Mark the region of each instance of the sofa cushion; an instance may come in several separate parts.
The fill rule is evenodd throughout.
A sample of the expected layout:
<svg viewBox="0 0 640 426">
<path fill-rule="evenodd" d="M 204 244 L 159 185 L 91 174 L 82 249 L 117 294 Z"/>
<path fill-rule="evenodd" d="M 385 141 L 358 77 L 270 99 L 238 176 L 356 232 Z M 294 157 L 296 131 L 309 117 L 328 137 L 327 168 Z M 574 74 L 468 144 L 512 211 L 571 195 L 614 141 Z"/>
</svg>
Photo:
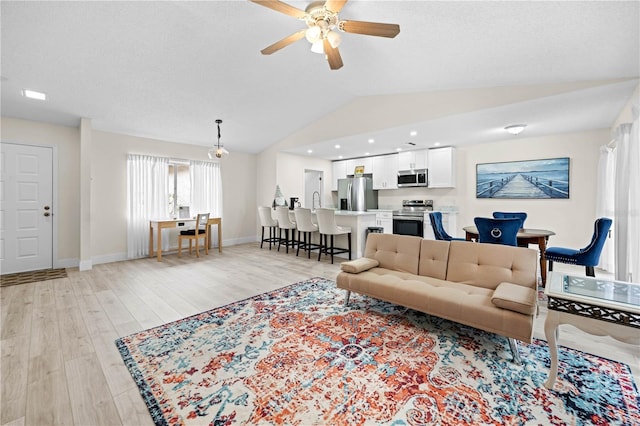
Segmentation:
<svg viewBox="0 0 640 426">
<path fill-rule="evenodd" d="M 537 252 L 532 249 L 493 244 L 475 243 L 463 241 L 451 241 L 450 246 L 446 279 L 450 281 L 466 283 L 495 290 L 501 282 L 507 282 L 532 288 L 536 288 Z"/>
<path fill-rule="evenodd" d="M 447 270 L 447 265 L 449 253 L 449 242 L 441 240 L 433 240 L 423 239 L 421 242 L 419 266 L 418 275 L 436 278 L 444 280 L 446 278 Z"/>
<path fill-rule="evenodd" d="M 379 263 L 377 260 L 364 257 L 358 259 L 346 262 L 341 262 L 341 270 L 350 273 L 359 273 L 370 269 L 379 265 Z"/>
<path fill-rule="evenodd" d="M 420 245 L 422 238 L 414 236 L 373 233 L 369 233 L 367 238 L 364 257 L 377 260 L 381 268 L 411 273 L 412 274 L 418 274 L 418 267 L 420 255 Z"/>
<path fill-rule="evenodd" d="M 537 302 L 536 297 L 536 290 L 507 282 L 503 282 L 498 285 L 491 298 L 491 301 L 495 306 L 528 315 L 533 315 L 536 311 L 536 306 Z"/>
</svg>

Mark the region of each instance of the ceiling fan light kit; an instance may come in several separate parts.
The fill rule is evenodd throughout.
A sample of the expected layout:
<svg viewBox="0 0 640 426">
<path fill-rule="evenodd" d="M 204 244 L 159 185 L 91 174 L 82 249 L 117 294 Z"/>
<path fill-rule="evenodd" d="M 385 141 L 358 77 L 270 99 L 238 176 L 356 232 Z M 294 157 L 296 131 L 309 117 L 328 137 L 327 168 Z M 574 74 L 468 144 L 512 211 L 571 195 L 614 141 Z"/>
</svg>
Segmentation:
<svg viewBox="0 0 640 426">
<path fill-rule="evenodd" d="M 307 27 L 263 49 L 261 53 L 268 56 L 304 37 L 311 43 L 311 52 L 325 54 L 331 70 L 342 68 L 343 64 L 338 48 L 342 41 L 342 37 L 338 31 L 358 34 L 392 38 L 396 36 L 400 31 L 399 25 L 373 22 L 340 20 L 338 14 L 348 0 L 336 0 L 316 1 L 309 4 L 304 11 L 277 0 L 249 0 L 255 3 L 304 21 Z"/>
</svg>

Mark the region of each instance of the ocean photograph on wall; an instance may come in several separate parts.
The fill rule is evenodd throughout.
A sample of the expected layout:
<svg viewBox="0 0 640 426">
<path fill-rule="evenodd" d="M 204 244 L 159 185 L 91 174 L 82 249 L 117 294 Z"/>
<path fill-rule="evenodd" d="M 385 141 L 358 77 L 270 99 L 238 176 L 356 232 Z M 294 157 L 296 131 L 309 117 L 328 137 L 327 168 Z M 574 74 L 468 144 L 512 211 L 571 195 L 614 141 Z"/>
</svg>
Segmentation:
<svg viewBox="0 0 640 426">
<path fill-rule="evenodd" d="M 567 157 L 560 158 L 476 164 L 476 198 L 545 199 L 554 198 L 569 199 L 569 165 L 571 160 Z"/>
</svg>

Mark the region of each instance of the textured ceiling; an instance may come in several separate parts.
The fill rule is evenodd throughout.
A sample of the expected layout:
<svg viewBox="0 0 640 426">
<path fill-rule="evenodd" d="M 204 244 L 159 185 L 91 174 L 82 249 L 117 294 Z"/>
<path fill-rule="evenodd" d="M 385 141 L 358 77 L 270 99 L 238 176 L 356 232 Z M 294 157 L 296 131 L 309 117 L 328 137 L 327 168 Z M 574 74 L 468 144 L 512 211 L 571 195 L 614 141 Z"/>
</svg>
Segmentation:
<svg viewBox="0 0 640 426">
<path fill-rule="evenodd" d="M 539 85 L 613 79 L 637 79 L 640 74 L 640 2 L 564 2 L 349 1 L 339 15 L 343 19 L 398 23 L 402 30 L 395 40 L 344 33 L 340 49 L 345 66 L 331 72 L 323 56 L 311 53 L 304 39 L 268 57 L 258 53 L 262 48 L 304 27 L 302 22 L 253 3 L 241 0 L 198 2 L 55 2 L 1 2 L 2 115 L 75 126 L 81 117 L 91 118 L 94 129 L 193 144 L 210 145 L 216 138 L 215 119 L 222 118 L 222 140 L 229 150 L 257 153 L 361 97 L 506 86 Z M 469 140 L 470 132 L 478 132 L 485 122 L 499 127 L 516 116 L 535 121 L 540 134 L 610 126 L 638 82 L 621 82 L 538 99 L 534 96 L 511 105 L 456 114 L 401 127 L 389 125 L 388 132 L 418 128 L 432 139 L 453 145 Z M 23 87 L 46 92 L 50 100 L 41 103 L 21 97 Z M 338 140 L 349 146 L 354 135 L 327 135 L 325 146 L 332 146 Z M 322 153 L 322 145 L 317 145 L 317 155 L 332 159 L 336 152 Z M 307 2 L 291 1 L 293 5 L 304 10 Z"/>
</svg>

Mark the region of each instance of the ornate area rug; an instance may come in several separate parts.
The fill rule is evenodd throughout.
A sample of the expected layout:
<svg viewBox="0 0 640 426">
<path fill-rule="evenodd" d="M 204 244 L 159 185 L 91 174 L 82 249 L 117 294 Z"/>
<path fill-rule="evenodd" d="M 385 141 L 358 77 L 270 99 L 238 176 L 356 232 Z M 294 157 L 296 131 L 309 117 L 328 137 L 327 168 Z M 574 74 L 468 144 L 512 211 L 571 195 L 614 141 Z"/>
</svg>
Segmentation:
<svg viewBox="0 0 640 426">
<path fill-rule="evenodd" d="M 334 425 L 382 424 L 391 425 L 530 425 L 590 424 L 601 425 L 640 425 L 638 390 L 628 366 L 579 351 L 561 348 L 559 378 L 554 392 L 543 388 L 550 365 L 547 344 L 542 341 L 521 345 L 522 367 L 514 364 L 505 338 L 353 293 L 349 307 L 343 305 L 345 293 L 330 280 L 315 278 L 306 281 L 119 339 L 116 344 L 142 395 L 156 424 L 240 425 L 245 424 Z"/>
<path fill-rule="evenodd" d="M 3 287 L 22 284 L 30 283 L 67 277 L 67 273 L 65 268 L 60 268 L 56 269 L 48 269 L 42 270 L 8 274 L 0 276 L 0 286 Z"/>
</svg>

